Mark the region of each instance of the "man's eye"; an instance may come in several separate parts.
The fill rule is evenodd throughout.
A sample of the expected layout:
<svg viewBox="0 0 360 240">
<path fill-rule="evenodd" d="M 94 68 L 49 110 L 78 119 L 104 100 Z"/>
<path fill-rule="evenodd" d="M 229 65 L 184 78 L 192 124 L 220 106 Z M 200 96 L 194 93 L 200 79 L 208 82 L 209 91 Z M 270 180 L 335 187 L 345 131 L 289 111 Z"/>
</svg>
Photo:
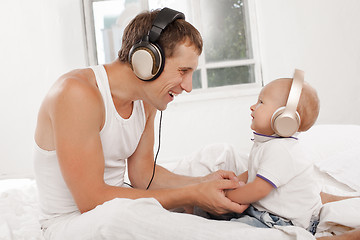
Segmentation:
<svg viewBox="0 0 360 240">
<path fill-rule="evenodd" d="M 183 75 L 187 73 L 188 73 L 188 69 L 179 69 L 179 70 L 181 74 L 182 75 Z"/>
</svg>

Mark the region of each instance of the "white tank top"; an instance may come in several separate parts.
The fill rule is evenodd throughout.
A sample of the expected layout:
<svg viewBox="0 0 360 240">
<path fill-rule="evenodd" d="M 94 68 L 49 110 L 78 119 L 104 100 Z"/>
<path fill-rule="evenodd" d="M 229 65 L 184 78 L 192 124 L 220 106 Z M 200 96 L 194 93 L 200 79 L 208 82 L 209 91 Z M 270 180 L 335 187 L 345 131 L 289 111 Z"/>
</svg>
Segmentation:
<svg viewBox="0 0 360 240">
<path fill-rule="evenodd" d="M 112 99 L 107 75 L 104 67 L 100 65 L 91 67 L 95 74 L 97 84 L 105 105 L 105 123 L 100 133 L 105 162 L 104 180 L 107 184 L 115 186 L 121 186 L 124 182 L 124 176 L 126 168 L 126 159 L 132 155 L 137 147 L 145 127 L 146 119 L 142 100 L 134 101 L 131 116 L 127 119 L 123 119 L 117 112 Z M 70 192 L 62 176 L 59 166 L 56 151 L 47 151 L 42 149 L 35 143 L 34 160 L 34 168 L 39 194 L 39 200 L 42 213 L 41 219 L 42 223 L 47 220 L 64 214 L 79 211 Z"/>
</svg>

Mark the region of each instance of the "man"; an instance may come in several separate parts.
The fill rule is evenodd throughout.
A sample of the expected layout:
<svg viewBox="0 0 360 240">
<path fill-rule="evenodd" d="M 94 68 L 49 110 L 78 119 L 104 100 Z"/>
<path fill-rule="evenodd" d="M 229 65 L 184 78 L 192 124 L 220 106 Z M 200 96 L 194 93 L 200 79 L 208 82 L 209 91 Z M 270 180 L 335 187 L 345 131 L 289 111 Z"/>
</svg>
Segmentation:
<svg viewBox="0 0 360 240">
<path fill-rule="evenodd" d="M 183 91 L 190 92 L 192 88 L 192 75 L 198 64 L 198 58 L 202 50 L 202 40 L 198 31 L 190 24 L 184 20 L 181 13 L 166 8 L 161 11 L 146 12 L 137 16 L 125 29 L 122 46 L 118 59 L 109 64 L 71 71 L 58 79 L 47 94 L 40 108 L 35 136 L 37 145 L 34 162 L 42 212 L 42 226 L 47 237 L 54 236 L 65 239 L 64 231 L 72 237 L 72 229 L 67 228 L 57 231 L 59 218 L 66 222 L 75 214 L 80 219 L 84 219 L 80 213 L 91 215 L 96 207 L 117 198 L 129 199 L 148 198 L 155 198 L 164 208 L 169 209 L 189 205 L 196 205 L 215 213 L 224 213 L 229 211 L 242 212 L 245 207 L 232 202 L 225 197 L 223 190 L 235 188 L 239 185 L 232 172 L 222 171 L 203 177 L 187 177 L 174 174 L 157 165 L 153 181 L 151 181 L 154 165 L 154 121 L 156 110 L 165 110 L 168 103 Z M 135 66 L 137 53 L 132 51 L 133 46 L 140 43 L 142 52 L 144 43 L 160 47 L 160 58 L 165 59 L 163 69 L 159 68 L 150 81 L 141 75 L 142 67 Z M 150 29 L 156 25 L 156 21 L 161 23 L 168 22 L 155 42 L 148 42 L 154 32 Z M 124 171 L 128 163 L 128 174 L 133 188 L 124 187 Z M 87 227 L 87 220 L 78 221 Z M 146 56 L 140 59 L 140 65 L 146 60 Z M 140 52 L 140 57 L 148 53 Z M 93 227 L 93 221 L 88 220 Z M 149 185 L 149 190 L 144 189 Z"/>
</svg>

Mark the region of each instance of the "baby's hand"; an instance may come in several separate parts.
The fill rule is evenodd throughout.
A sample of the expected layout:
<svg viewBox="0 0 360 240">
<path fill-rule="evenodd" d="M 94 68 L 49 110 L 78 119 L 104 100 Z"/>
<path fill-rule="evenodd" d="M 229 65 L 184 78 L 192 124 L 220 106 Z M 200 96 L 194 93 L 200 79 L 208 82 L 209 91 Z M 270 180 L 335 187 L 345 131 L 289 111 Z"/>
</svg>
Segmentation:
<svg viewBox="0 0 360 240">
<path fill-rule="evenodd" d="M 246 183 L 242 181 L 239 181 L 239 183 L 240 187 L 246 185 Z"/>
<path fill-rule="evenodd" d="M 236 189 L 226 189 L 228 190 L 224 190 L 225 196 L 228 197 L 228 193 Z M 241 187 L 245 185 L 246 185 L 246 183 L 242 181 L 239 181 L 239 185 L 241 185 L 238 187 Z"/>
</svg>

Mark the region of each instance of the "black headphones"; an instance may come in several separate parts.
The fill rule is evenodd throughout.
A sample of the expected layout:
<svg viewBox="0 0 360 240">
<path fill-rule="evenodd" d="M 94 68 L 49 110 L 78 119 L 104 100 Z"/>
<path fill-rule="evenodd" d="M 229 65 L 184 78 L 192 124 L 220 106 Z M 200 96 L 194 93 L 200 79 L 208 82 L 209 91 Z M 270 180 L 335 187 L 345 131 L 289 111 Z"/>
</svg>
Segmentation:
<svg viewBox="0 0 360 240">
<path fill-rule="evenodd" d="M 163 8 L 157 15 L 148 34 L 143 37 L 138 43 L 134 44 L 130 50 L 129 55 L 129 62 L 133 71 L 138 78 L 144 81 L 149 81 L 154 80 L 160 75 L 163 70 L 165 61 L 165 57 L 163 51 L 160 46 L 156 43 L 158 40 L 163 30 L 171 23 L 177 19 L 185 19 L 185 15 L 182 13 L 172 9 L 168 8 Z"/>
</svg>

